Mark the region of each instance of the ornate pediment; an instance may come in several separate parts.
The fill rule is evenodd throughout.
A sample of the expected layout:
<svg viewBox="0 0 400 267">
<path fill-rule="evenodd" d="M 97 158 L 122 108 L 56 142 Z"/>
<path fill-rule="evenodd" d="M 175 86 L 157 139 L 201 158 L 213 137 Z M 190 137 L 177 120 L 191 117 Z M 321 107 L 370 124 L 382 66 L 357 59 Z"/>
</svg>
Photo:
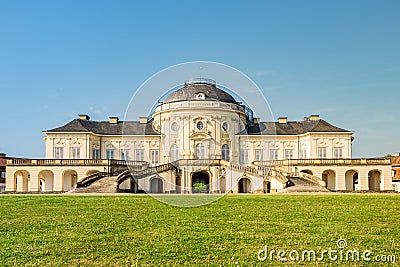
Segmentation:
<svg viewBox="0 0 400 267">
<path fill-rule="evenodd" d="M 212 139 L 211 134 L 210 136 L 210 132 L 194 132 L 190 135 L 190 139 L 195 140 L 203 140 Z"/>
</svg>

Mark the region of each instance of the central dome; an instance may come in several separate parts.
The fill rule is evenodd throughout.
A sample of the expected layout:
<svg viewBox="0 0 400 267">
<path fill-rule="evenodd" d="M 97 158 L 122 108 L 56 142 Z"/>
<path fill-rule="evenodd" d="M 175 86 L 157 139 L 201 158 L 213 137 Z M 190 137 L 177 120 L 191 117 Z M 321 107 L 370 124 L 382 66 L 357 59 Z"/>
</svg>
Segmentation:
<svg viewBox="0 0 400 267">
<path fill-rule="evenodd" d="M 224 91 L 216 87 L 216 82 L 210 79 L 200 78 L 194 80 L 186 81 L 184 87 L 172 93 L 166 98 L 164 102 L 190 101 L 191 100 L 200 100 L 217 101 L 238 104 L 235 100 L 231 95 Z"/>
</svg>

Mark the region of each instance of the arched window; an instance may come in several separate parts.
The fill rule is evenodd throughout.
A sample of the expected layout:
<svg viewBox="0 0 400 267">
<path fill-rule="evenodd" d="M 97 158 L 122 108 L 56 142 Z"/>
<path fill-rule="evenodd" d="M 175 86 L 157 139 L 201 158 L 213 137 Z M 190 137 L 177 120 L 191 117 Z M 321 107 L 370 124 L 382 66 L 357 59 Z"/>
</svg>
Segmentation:
<svg viewBox="0 0 400 267">
<path fill-rule="evenodd" d="M 179 152 L 178 148 L 176 144 L 174 144 L 171 146 L 170 153 L 170 160 L 171 162 L 175 161 L 179 159 Z"/>
<path fill-rule="evenodd" d="M 230 159 L 230 150 L 228 145 L 226 144 L 225 143 L 222 147 L 222 160 L 229 161 Z"/>
<path fill-rule="evenodd" d="M 202 143 L 198 143 L 196 146 L 196 159 L 204 159 L 205 157 L 205 151 L 204 144 Z"/>
</svg>

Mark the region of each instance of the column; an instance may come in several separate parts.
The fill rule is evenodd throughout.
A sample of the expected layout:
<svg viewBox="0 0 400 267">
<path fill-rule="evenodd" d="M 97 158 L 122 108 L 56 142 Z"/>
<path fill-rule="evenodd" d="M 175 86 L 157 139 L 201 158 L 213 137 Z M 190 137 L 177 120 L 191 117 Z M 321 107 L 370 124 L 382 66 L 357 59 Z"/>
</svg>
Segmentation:
<svg viewBox="0 0 400 267">
<path fill-rule="evenodd" d="M 358 181 L 360 190 L 369 190 L 368 177 L 368 169 L 365 167 L 361 167 L 360 171 L 359 172 L 359 176 Z"/>
<path fill-rule="evenodd" d="M 39 170 L 36 169 L 34 170 L 31 169 L 30 172 L 30 181 L 28 191 L 31 192 L 38 192 L 40 188 L 39 187 L 39 178 L 38 174 Z"/>
<path fill-rule="evenodd" d="M 346 190 L 345 179 L 345 170 L 341 169 L 337 169 L 335 170 L 336 174 L 335 185 L 335 190 L 338 191 L 342 190 Z"/>
</svg>

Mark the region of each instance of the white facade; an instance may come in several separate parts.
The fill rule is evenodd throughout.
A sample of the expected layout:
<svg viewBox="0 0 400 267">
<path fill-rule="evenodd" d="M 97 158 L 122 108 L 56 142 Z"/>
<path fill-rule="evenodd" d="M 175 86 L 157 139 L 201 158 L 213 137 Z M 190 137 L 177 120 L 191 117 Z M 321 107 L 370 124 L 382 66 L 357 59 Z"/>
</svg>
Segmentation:
<svg viewBox="0 0 400 267">
<path fill-rule="evenodd" d="M 384 161 L 370 163 L 351 160 L 353 133 L 330 124 L 313 114 L 302 121 L 293 122 L 281 117 L 277 122 L 259 122 L 245 106 L 217 87 L 215 83 L 207 80 L 187 84 L 182 88 L 173 93 L 157 106 L 149 118 L 141 118 L 136 122 L 122 122 L 111 116 L 109 121 L 97 122 L 93 121 L 86 115 L 81 115 L 76 119 L 65 125 L 45 132 L 46 164 L 51 164 L 46 176 L 41 172 L 46 169 L 36 161 L 36 165 L 31 161 L 23 166 L 10 162 L 11 171 L 7 173 L 7 191 L 38 191 L 44 183 L 44 176 L 53 177 L 45 184 L 48 191 L 67 191 L 86 176 L 88 170 L 103 171 L 110 168 L 109 164 L 95 167 L 86 166 L 102 160 L 123 160 L 141 162 L 147 162 L 149 167 L 153 166 L 163 170 L 157 177 L 143 177 L 137 183 L 143 190 L 152 191 L 183 193 L 193 193 L 193 183 L 200 182 L 207 184 L 207 192 L 221 193 L 228 192 L 255 192 L 280 191 L 286 187 L 287 177 L 294 173 L 304 170 L 316 179 L 320 179 L 329 190 L 391 190 L 391 176 L 390 166 Z M 59 160 L 59 164 L 65 164 L 65 160 L 75 160 L 72 176 L 65 175 L 64 171 L 68 166 L 56 168 L 49 160 Z M 320 164 L 316 160 L 332 160 L 332 165 Z M 177 168 L 165 170 L 164 165 L 174 163 Z M 377 184 L 368 180 L 371 175 L 376 176 Z M 291 163 L 295 159 L 304 160 L 300 165 Z M 282 168 L 287 162 L 288 168 Z"/>
</svg>

